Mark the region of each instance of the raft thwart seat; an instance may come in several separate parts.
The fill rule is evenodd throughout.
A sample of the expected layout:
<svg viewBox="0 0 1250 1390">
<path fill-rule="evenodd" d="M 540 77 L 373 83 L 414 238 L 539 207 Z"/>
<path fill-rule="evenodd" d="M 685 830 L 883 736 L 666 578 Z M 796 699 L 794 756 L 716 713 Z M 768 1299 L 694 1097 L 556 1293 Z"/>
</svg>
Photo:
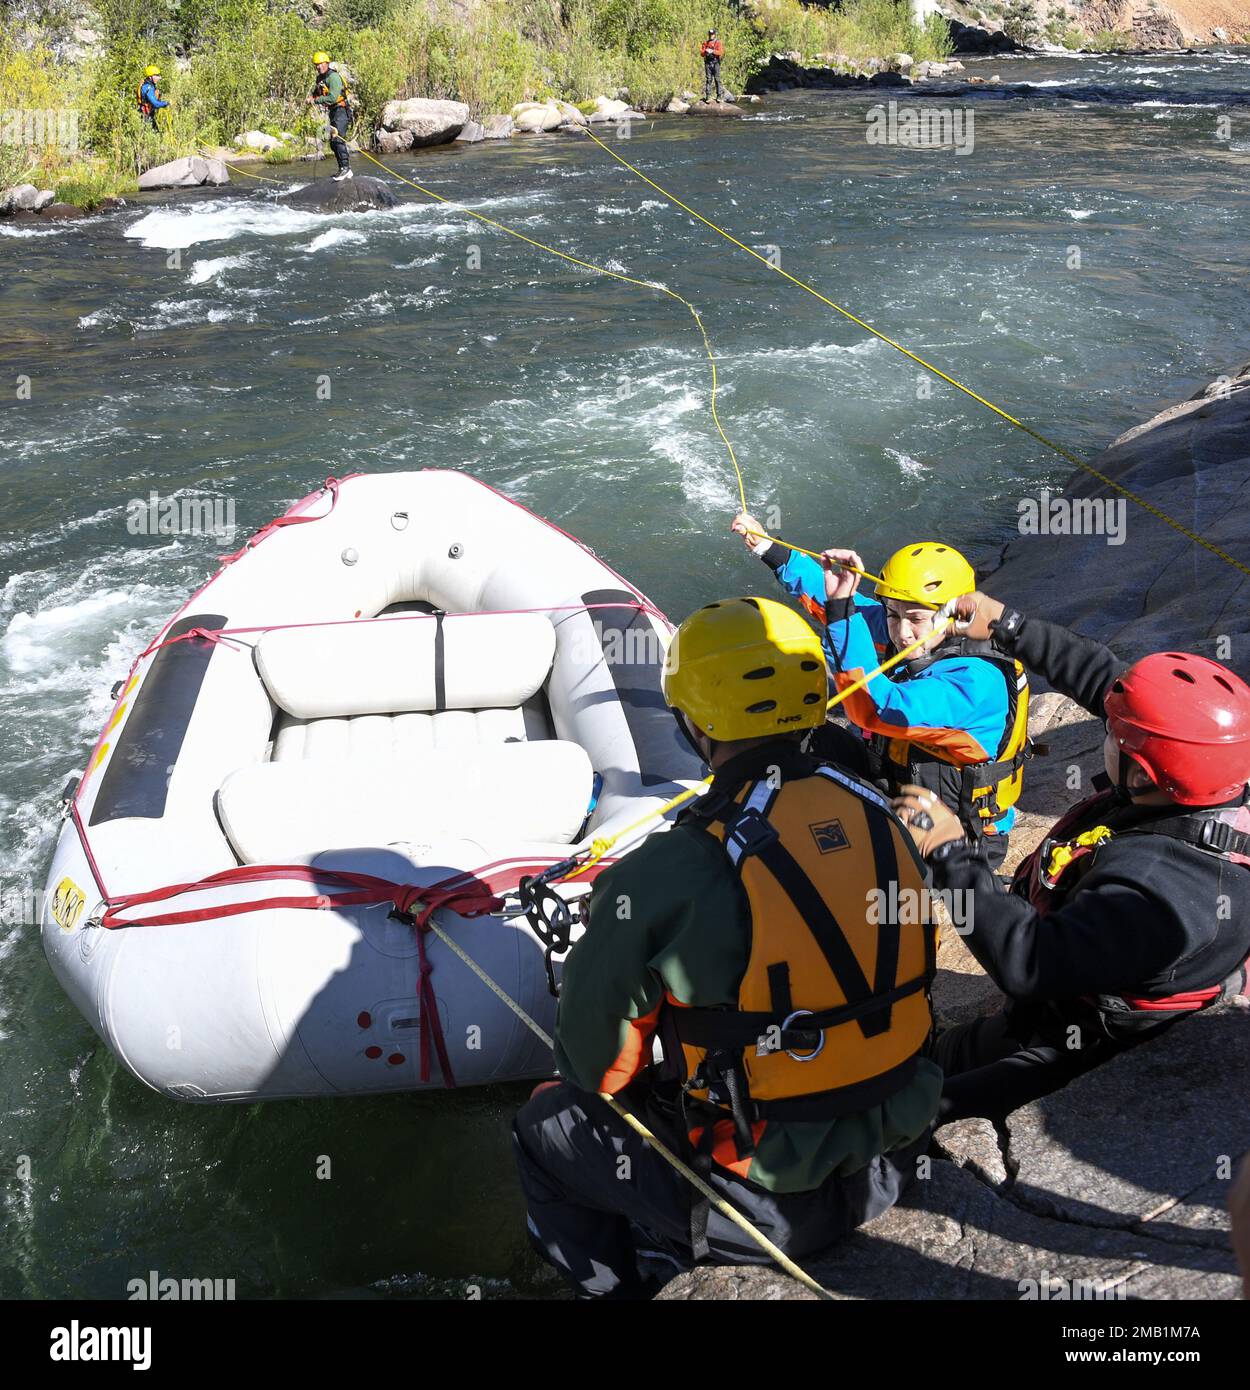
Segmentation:
<svg viewBox="0 0 1250 1390">
<path fill-rule="evenodd" d="M 290 715 L 305 719 L 379 714 L 519 707 L 542 687 L 551 670 L 556 643 L 554 626 L 546 615 L 529 613 L 485 613 L 448 615 L 278 628 L 265 632 L 256 646 L 256 667 L 273 702 Z"/>
<path fill-rule="evenodd" d="M 589 756 L 579 744 L 560 740 L 431 749 L 388 760 L 306 760 L 258 763 L 236 770 L 226 778 L 216 796 L 218 818 L 236 854 L 245 863 L 296 863 L 328 850 L 460 838 L 486 843 L 514 840 L 568 844 L 578 835 L 592 796 L 593 772 Z"/>
</svg>

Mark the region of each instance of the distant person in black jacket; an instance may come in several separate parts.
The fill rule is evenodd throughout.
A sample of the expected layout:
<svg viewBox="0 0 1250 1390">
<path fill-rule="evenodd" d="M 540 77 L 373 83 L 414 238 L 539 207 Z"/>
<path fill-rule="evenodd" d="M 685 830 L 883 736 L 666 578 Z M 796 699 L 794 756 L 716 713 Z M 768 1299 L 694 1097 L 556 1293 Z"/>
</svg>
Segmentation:
<svg viewBox="0 0 1250 1390">
<path fill-rule="evenodd" d="M 1072 808 L 1017 871 L 1010 892 L 1003 890 L 978 847 L 966 841 L 960 822 L 926 789 L 912 786 L 893 802 L 933 870 L 935 889 L 963 891 L 970 951 L 1009 999 L 1003 1011 L 938 1033 L 931 1053 L 946 1074 L 940 1122 L 975 1115 L 995 1119 L 1055 1089 L 1108 1057 L 1229 995 L 1245 991 L 1250 943 L 1250 688 L 1228 669 L 1202 656 L 1159 652 L 1128 666 L 1107 647 L 1045 620 L 1024 617 L 981 592 L 957 600 L 970 638 L 987 639 L 1106 723 L 1105 775 L 1095 780 L 1096 793 Z"/>
</svg>

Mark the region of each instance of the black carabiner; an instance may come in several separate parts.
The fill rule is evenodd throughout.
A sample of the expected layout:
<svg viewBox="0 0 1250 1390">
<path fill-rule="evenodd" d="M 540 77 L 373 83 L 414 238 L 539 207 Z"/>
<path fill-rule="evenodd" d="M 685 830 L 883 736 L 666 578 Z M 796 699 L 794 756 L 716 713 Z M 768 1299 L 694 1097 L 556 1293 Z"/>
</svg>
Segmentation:
<svg viewBox="0 0 1250 1390">
<path fill-rule="evenodd" d="M 550 886 L 552 882 L 568 873 L 576 861 L 567 860 L 535 875 L 522 877 L 517 884 L 517 895 L 523 915 L 544 947 L 544 957 L 549 990 L 553 997 L 558 997 L 553 957 L 566 953 L 570 946 L 574 920 L 572 906 Z"/>
</svg>

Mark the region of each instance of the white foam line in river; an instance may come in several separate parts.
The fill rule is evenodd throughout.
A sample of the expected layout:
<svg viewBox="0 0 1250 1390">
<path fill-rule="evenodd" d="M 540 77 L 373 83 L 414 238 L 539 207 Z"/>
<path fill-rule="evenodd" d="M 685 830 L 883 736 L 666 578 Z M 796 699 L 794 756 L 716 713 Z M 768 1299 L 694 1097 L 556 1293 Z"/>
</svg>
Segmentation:
<svg viewBox="0 0 1250 1390">
<path fill-rule="evenodd" d="M 146 249 L 169 250 L 186 249 L 204 242 L 228 241 L 247 236 L 278 237 L 301 235 L 316 230 L 327 236 L 333 231 L 358 231 L 362 236 L 369 227 L 378 232 L 399 231 L 428 238 L 461 235 L 467 222 L 439 222 L 432 225 L 426 220 L 434 213 L 444 217 L 456 210 L 421 199 L 405 199 L 395 208 L 376 211 L 328 214 L 287 206 L 278 198 L 263 196 L 244 198 L 220 198 L 190 207 L 164 206 L 146 213 L 124 231 L 125 238 L 139 241 Z M 504 209 L 545 200 L 551 195 L 543 192 L 464 203 L 464 207 L 480 210 Z M 527 221 L 539 220 L 537 213 Z"/>
</svg>

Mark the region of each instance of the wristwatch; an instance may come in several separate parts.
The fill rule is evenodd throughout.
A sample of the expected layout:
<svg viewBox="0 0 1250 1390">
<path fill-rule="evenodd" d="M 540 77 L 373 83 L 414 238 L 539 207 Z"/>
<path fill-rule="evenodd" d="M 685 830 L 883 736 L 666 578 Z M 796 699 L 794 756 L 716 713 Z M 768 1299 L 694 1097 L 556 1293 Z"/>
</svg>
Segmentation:
<svg viewBox="0 0 1250 1390">
<path fill-rule="evenodd" d="M 1013 641 L 1025 617 L 1019 611 L 1006 607 L 1000 617 L 989 624 L 992 643 L 1004 651 Z"/>
<path fill-rule="evenodd" d="M 945 841 L 925 856 L 930 863 L 941 862 L 949 857 L 958 850 L 971 851 L 975 848 L 967 839 L 962 837 Z"/>
</svg>

